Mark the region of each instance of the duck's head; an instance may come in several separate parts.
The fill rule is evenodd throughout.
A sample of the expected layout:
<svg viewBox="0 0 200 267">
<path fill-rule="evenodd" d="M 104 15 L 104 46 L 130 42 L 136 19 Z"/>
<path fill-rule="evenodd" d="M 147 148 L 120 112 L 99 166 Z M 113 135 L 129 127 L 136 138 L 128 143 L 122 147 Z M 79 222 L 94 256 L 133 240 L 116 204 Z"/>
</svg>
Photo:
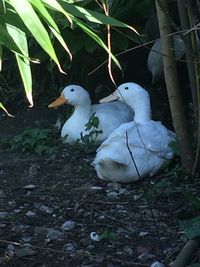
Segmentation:
<svg viewBox="0 0 200 267">
<path fill-rule="evenodd" d="M 131 82 L 127 82 L 127 83 L 122 84 L 110 95 L 100 100 L 100 103 L 110 102 L 115 100 L 119 100 L 126 103 L 128 105 L 135 111 L 135 118 L 141 121 L 142 120 L 150 119 L 151 115 L 150 101 L 148 92 L 139 85 L 135 83 Z"/>
<path fill-rule="evenodd" d="M 99 101 L 101 103 L 106 102 L 110 102 L 115 100 L 119 100 L 125 102 L 131 106 L 132 105 L 140 99 L 142 99 L 139 101 L 142 101 L 147 98 L 149 98 L 149 96 L 146 90 L 145 90 L 139 85 L 135 83 L 131 82 L 127 82 L 127 83 L 122 84 L 110 95 L 104 98 Z"/>
<path fill-rule="evenodd" d="M 66 103 L 71 105 L 74 106 L 84 106 L 89 105 L 91 104 L 90 97 L 87 91 L 82 87 L 78 85 L 70 85 L 65 87 L 60 96 L 55 101 L 48 105 L 49 108 L 56 107 Z"/>
</svg>

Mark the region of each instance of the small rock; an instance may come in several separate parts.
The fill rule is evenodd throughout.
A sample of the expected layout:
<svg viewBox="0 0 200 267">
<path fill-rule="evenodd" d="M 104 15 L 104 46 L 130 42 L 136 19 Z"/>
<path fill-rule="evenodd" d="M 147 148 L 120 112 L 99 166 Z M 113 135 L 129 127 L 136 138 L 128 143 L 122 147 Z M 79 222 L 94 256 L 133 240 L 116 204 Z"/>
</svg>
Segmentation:
<svg viewBox="0 0 200 267">
<path fill-rule="evenodd" d="M 72 230 L 75 228 L 76 223 L 74 221 L 70 220 L 67 221 L 66 221 L 62 224 L 61 228 L 65 231 Z"/>
<path fill-rule="evenodd" d="M 165 267 L 165 265 L 164 264 L 157 261 L 153 262 L 155 263 L 152 263 L 150 267 Z"/>
<path fill-rule="evenodd" d="M 119 191 L 119 195 L 128 195 L 131 193 L 125 188 L 120 188 Z"/>
<path fill-rule="evenodd" d="M 13 212 L 13 214 L 17 214 L 18 213 L 22 211 L 19 209 L 15 209 Z"/>
<path fill-rule="evenodd" d="M 144 253 L 140 255 L 139 254 L 138 259 L 144 262 L 148 260 L 154 259 L 155 257 L 155 255 L 148 253 Z"/>
<path fill-rule="evenodd" d="M 130 255 L 133 255 L 133 249 L 128 246 L 125 246 L 123 250 Z"/>
<path fill-rule="evenodd" d="M 7 250 L 15 250 L 15 248 L 13 244 L 9 244 L 7 247 Z"/>
<path fill-rule="evenodd" d="M 74 253 L 76 251 L 75 247 L 72 243 L 68 243 L 63 246 L 63 251 L 69 253 Z"/>
<path fill-rule="evenodd" d="M 143 237 L 148 235 L 148 232 L 140 232 L 139 235 L 141 237 Z"/>
<path fill-rule="evenodd" d="M 32 217 L 36 216 L 36 213 L 31 211 L 28 211 L 25 215 L 28 217 Z"/>
<path fill-rule="evenodd" d="M 13 226 L 13 228 L 11 229 L 13 232 L 17 232 L 18 233 L 23 232 L 30 227 L 27 225 L 20 224 L 18 225 Z"/>
<path fill-rule="evenodd" d="M 55 240 L 60 238 L 64 235 L 63 234 L 62 232 L 51 228 L 43 227 L 36 227 L 35 230 L 35 236 L 40 236 L 49 240 L 49 241 L 51 240 Z"/>
<path fill-rule="evenodd" d="M 98 241 L 97 242 L 101 240 L 101 238 L 99 234 L 95 232 L 91 232 L 90 234 L 90 238 L 94 241 Z"/>
<path fill-rule="evenodd" d="M 107 195 L 107 197 L 116 199 L 117 197 L 118 199 L 119 195 L 117 192 L 108 192 Z"/>
<path fill-rule="evenodd" d="M 38 164 L 35 163 L 31 165 L 29 169 L 29 176 L 33 177 L 37 175 L 38 173 L 38 171 L 40 167 Z"/>
<path fill-rule="evenodd" d="M 0 228 L 2 228 L 6 227 L 6 224 L 2 223 L 0 224 Z"/>
<path fill-rule="evenodd" d="M 36 251 L 31 248 L 32 247 L 27 246 L 26 247 L 17 249 L 15 253 L 17 257 L 21 258 L 22 257 L 31 256 L 36 254 Z"/>
<path fill-rule="evenodd" d="M 56 230 L 49 228 L 47 233 L 46 234 L 46 238 L 52 240 L 56 240 L 62 237 L 63 235 L 63 233 L 57 230 Z"/>
<path fill-rule="evenodd" d="M 136 202 L 141 196 L 142 195 L 140 195 L 134 195 L 134 197 L 133 197 Z"/>
<path fill-rule="evenodd" d="M 121 184 L 113 182 L 111 183 L 109 183 L 107 184 L 108 188 L 112 189 L 117 190 L 121 189 Z"/>
<path fill-rule="evenodd" d="M 104 187 L 96 186 L 91 186 L 90 188 L 94 190 L 102 190 L 103 188 Z"/>
<path fill-rule="evenodd" d="M 50 207 L 48 207 L 44 205 L 43 205 L 39 208 L 40 210 L 41 211 L 46 212 L 48 214 L 52 214 L 54 211 L 54 209 Z"/>
<path fill-rule="evenodd" d="M 8 212 L 0 212 L 0 219 L 4 219 L 8 216 Z"/>
<path fill-rule="evenodd" d="M 36 188 L 36 185 L 32 184 L 28 184 L 30 185 L 27 185 L 21 188 L 24 188 L 22 189 L 32 190 Z"/>
<path fill-rule="evenodd" d="M 29 236 L 25 236 L 21 238 L 22 241 L 26 243 L 30 242 L 32 239 L 33 238 Z"/>
</svg>

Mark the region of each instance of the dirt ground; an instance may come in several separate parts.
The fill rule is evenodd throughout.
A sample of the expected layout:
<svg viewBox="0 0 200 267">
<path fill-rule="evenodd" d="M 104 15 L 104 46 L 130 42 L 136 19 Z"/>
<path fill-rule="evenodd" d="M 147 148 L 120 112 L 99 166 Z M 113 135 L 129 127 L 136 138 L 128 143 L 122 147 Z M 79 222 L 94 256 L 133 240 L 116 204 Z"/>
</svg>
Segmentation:
<svg viewBox="0 0 200 267">
<path fill-rule="evenodd" d="M 39 155 L 32 153 L 11 150 L 7 145 L 0 143 L 0 266 L 59 267 L 72 266 L 93 267 L 97 266 L 108 267 L 133 266 L 149 266 L 155 261 L 165 261 L 166 266 L 175 259 L 185 243 L 185 238 L 182 234 L 178 221 L 183 217 L 190 216 L 192 212 L 192 208 L 185 205 L 179 186 L 181 179 L 179 171 L 166 171 L 152 178 L 148 178 L 143 181 L 128 185 L 107 183 L 98 179 L 91 163 L 96 153 L 88 153 L 61 145 L 58 151 L 51 155 Z M 0 117 L 0 127 L 1 137 L 13 138 L 27 127 L 35 127 L 39 124 L 43 128 L 55 122 L 57 115 L 56 111 L 50 111 L 44 108 L 36 108 L 18 112 L 14 118 Z M 153 212 L 153 218 L 146 196 L 147 193 Z M 199 262 L 199 257 L 196 253 L 192 260 Z M 174 184 L 172 182 L 175 177 L 178 182 Z"/>
</svg>

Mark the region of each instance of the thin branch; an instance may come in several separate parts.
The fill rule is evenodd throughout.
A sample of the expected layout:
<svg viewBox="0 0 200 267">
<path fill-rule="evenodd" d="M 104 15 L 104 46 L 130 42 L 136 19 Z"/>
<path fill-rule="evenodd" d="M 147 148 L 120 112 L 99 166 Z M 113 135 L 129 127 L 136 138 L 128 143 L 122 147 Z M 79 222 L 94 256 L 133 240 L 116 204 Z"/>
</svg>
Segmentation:
<svg viewBox="0 0 200 267">
<path fill-rule="evenodd" d="M 110 53 L 108 55 L 108 69 L 109 75 L 114 85 L 116 86 L 116 85 L 112 72 L 112 61 L 111 54 L 112 50 L 111 43 L 111 28 L 110 24 L 107 24 L 107 41 L 108 49 Z M 106 16 L 109 16 L 109 5 L 104 3 L 102 3 L 104 11 Z"/>
</svg>

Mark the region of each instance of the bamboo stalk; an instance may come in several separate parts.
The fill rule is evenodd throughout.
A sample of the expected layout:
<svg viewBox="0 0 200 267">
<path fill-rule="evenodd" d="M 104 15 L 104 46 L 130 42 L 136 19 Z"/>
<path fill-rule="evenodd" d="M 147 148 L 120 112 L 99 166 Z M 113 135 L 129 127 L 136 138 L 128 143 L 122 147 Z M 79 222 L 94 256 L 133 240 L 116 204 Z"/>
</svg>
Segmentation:
<svg viewBox="0 0 200 267">
<path fill-rule="evenodd" d="M 159 26 L 160 32 L 161 41 L 162 49 L 162 53 L 167 56 L 163 57 L 164 74 L 167 90 L 170 107 L 174 127 L 177 137 L 178 145 L 179 143 L 181 161 L 182 165 L 187 172 L 192 172 L 193 161 L 192 148 L 188 128 L 186 122 L 180 89 L 179 84 L 177 71 L 174 53 L 172 36 L 170 36 L 171 30 L 170 23 L 167 14 L 169 14 L 168 4 L 168 0 L 155 0 Z"/>
</svg>

